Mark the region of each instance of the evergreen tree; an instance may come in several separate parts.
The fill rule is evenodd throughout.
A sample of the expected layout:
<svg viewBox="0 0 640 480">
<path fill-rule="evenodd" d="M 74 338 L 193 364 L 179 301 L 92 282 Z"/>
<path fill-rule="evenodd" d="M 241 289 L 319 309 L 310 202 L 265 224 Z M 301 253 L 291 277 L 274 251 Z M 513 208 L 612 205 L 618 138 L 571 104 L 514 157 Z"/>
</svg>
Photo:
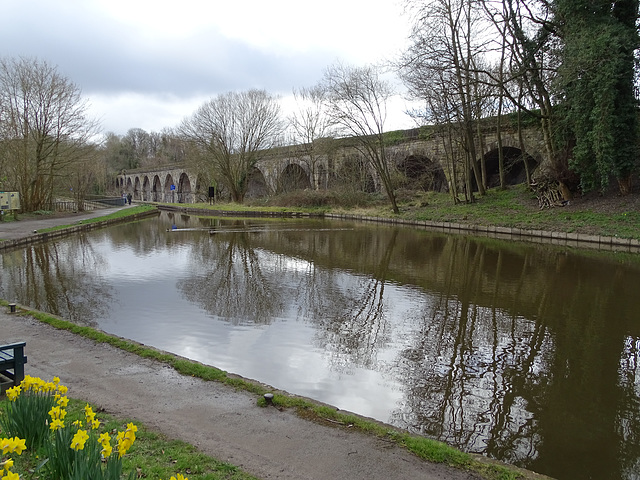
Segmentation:
<svg viewBox="0 0 640 480">
<path fill-rule="evenodd" d="M 612 175 L 618 180 L 621 193 L 630 193 L 630 178 L 638 166 L 638 115 L 637 102 L 634 95 L 634 54 L 640 43 L 636 25 L 638 17 L 639 0 L 554 0 L 556 21 L 563 44 L 559 74 L 561 92 L 565 103 L 567 125 L 574 138 L 571 166 L 579 176 L 582 189 L 586 191 L 596 189 L 605 190 Z"/>
</svg>

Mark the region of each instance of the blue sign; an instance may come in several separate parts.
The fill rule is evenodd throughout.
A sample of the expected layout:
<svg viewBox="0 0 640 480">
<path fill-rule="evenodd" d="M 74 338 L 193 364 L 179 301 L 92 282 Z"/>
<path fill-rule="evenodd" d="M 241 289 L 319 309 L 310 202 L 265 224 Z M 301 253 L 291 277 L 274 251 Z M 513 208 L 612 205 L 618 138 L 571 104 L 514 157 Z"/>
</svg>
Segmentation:
<svg viewBox="0 0 640 480">
<path fill-rule="evenodd" d="M 170 190 L 173 191 L 176 189 L 175 185 L 173 184 L 170 185 Z"/>
</svg>

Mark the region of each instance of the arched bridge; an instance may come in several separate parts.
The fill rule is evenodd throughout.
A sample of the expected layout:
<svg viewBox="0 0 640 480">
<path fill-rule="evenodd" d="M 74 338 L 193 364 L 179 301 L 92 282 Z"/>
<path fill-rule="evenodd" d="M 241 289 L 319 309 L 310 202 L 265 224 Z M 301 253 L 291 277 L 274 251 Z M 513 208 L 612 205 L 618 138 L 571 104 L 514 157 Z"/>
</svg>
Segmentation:
<svg viewBox="0 0 640 480">
<path fill-rule="evenodd" d="M 247 195 L 255 197 L 295 188 L 325 188 L 334 185 L 341 172 L 351 165 L 359 165 L 364 174 L 360 188 L 371 191 L 379 189 L 376 173 L 365 168 L 360 153 L 346 141 L 337 140 L 334 148 L 319 156 L 316 162 L 311 162 L 309 153 L 302 147 L 283 147 L 268 151 L 250 174 Z M 449 188 L 451 159 L 463 156 L 462 147 L 446 142 L 443 135 L 434 134 L 425 139 L 418 136 L 418 129 L 398 132 L 400 139 L 387 149 L 388 157 L 404 175 L 405 180 L 413 186 L 427 190 L 445 190 Z M 184 165 L 174 165 L 161 167 L 126 171 L 116 177 L 116 186 L 120 193 L 131 193 L 135 200 L 174 203 L 194 203 L 208 200 L 210 178 Z M 545 157 L 544 140 L 539 129 L 530 128 L 523 131 L 521 140 L 515 131 L 502 134 L 502 143 L 509 184 L 516 184 L 525 181 L 524 160 L 531 170 L 549 165 Z M 488 131 L 483 134 L 479 147 L 486 165 L 489 187 L 498 183 L 498 143 L 495 131 Z"/>
</svg>

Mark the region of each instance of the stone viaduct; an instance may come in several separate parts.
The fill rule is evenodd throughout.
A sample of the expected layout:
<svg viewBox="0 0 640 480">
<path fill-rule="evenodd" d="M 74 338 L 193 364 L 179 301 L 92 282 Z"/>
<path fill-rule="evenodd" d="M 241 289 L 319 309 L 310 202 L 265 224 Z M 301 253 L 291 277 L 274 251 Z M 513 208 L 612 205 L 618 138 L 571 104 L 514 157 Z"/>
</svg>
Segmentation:
<svg viewBox="0 0 640 480">
<path fill-rule="evenodd" d="M 302 147 L 283 147 L 267 151 L 250 175 L 247 196 L 256 197 L 283 190 L 285 185 L 291 188 L 321 188 L 331 186 L 332 173 L 351 160 L 362 158 L 355 148 L 345 139 L 335 141 L 336 147 L 328 154 L 321 156 L 314 168 L 310 166 L 309 158 Z M 153 168 L 124 171 L 116 177 L 116 187 L 120 193 L 131 193 L 134 200 L 173 203 L 194 203 L 207 201 L 211 183 L 206 174 L 197 172 L 184 165 L 172 165 Z M 407 178 L 416 178 L 428 171 L 431 184 L 422 186 L 425 190 L 447 190 L 450 176 L 447 172 L 450 159 L 463 154 L 462 148 L 445 141 L 442 135 L 434 134 L 422 139 L 418 129 L 397 132 L 399 137 L 388 150 L 388 157 Z M 502 132 L 503 151 L 508 172 L 508 184 L 522 183 L 526 179 L 523 161 L 527 161 L 530 171 L 547 165 L 543 136 L 538 128 L 530 128 L 523 131 L 522 148 L 516 131 Z M 498 183 L 498 145 L 495 131 L 487 131 L 482 134 L 482 154 L 486 163 L 489 187 Z M 379 186 L 375 172 L 369 171 L 367 185 L 370 190 L 378 190 Z"/>
</svg>

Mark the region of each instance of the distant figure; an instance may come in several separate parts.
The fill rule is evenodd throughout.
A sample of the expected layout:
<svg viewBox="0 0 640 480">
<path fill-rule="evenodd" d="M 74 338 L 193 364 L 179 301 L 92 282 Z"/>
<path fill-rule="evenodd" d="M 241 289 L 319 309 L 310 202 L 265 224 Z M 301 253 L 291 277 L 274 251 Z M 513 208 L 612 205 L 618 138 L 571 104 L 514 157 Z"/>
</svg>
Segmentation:
<svg viewBox="0 0 640 480">
<path fill-rule="evenodd" d="M 126 199 L 127 197 L 127 201 L 129 205 L 131 205 L 132 197 L 131 193 L 128 193 Z"/>
</svg>

